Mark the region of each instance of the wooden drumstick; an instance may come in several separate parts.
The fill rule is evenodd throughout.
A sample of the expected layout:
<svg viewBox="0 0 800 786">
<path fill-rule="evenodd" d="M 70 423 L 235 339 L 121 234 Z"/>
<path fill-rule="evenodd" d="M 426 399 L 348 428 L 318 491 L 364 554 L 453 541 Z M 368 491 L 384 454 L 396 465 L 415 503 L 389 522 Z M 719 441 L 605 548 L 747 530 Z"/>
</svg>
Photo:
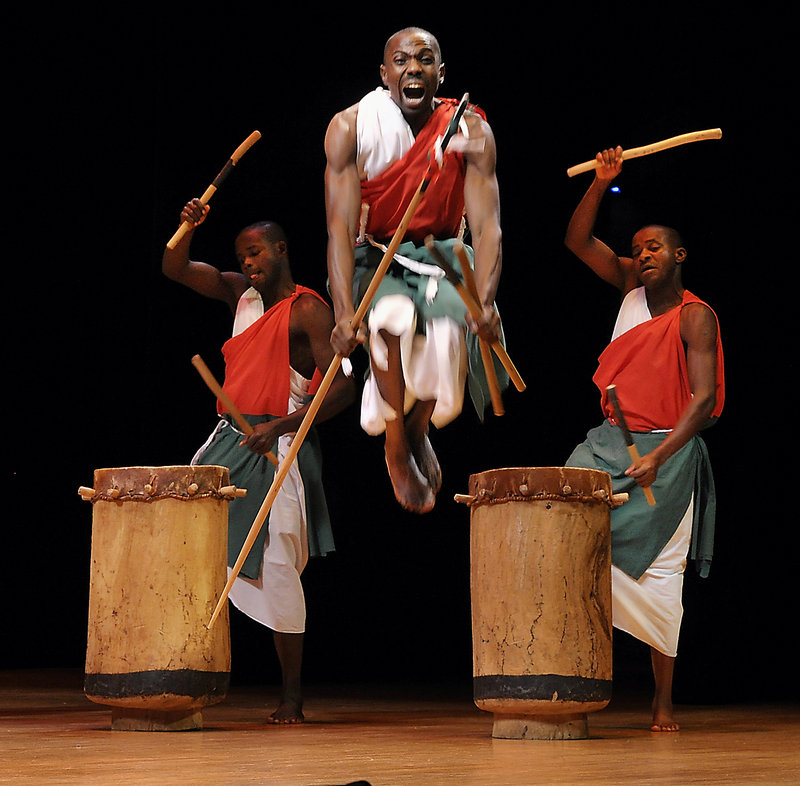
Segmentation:
<svg viewBox="0 0 800 786">
<path fill-rule="evenodd" d="M 342 363 L 343 355 L 336 353 L 315 394 L 280 466 L 250 529 L 208 624 L 208 630 L 212 628 L 255 541 L 288 472 Z M 418 186 L 371 280 L 351 321 L 354 331 L 359 328 L 406 232 L 433 178 L 433 161 L 429 161 L 429 165 Z M 467 106 L 468 94 L 464 94 L 441 141 L 441 151 L 445 150 L 449 141 L 457 131 L 459 121 Z"/>
<path fill-rule="evenodd" d="M 254 131 L 238 146 L 225 165 L 200 198 L 201 204 L 206 205 L 233 168 L 241 158 L 261 137 L 260 131 Z M 166 245 L 170 249 L 174 249 L 177 244 L 180 240 L 193 226 L 193 222 L 188 221 L 184 221 L 176 232 Z"/>
<path fill-rule="evenodd" d="M 479 320 L 483 314 L 477 301 L 460 280 L 455 270 L 433 246 L 428 247 L 433 250 L 437 263 L 444 270 L 446 278 L 455 287 L 473 318 Z M 501 342 L 493 341 L 489 344 L 508 373 L 511 380 L 518 391 L 522 392 L 526 389 L 526 385 Z"/>
<path fill-rule="evenodd" d="M 615 418 L 622 432 L 631 458 L 635 467 L 638 467 L 641 463 L 641 458 L 625 420 L 616 392 L 616 385 L 613 384 L 606 387 L 608 396 L 614 410 Z M 651 506 L 656 504 L 652 489 L 648 486 L 642 487 L 647 500 Z"/>
<path fill-rule="evenodd" d="M 342 364 L 343 355 L 336 353 L 315 394 L 279 468 L 243 544 L 238 557 L 231 569 L 229 577 L 207 626 L 210 631 L 220 613 L 238 575 L 260 531 L 292 463 L 295 458 L 332 383 Z M 353 329 L 357 330 L 364 318 L 378 288 L 385 275 L 432 178 L 432 171 L 428 169 L 411 200 L 401 221 L 391 240 L 351 322 Z"/>
<path fill-rule="evenodd" d="M 723 133 L 719 127 L 705 130 L 678 135 L 649 145 L 623 150 L 622 156 L 623 160 L 649 155 L 677 146 L 693 142 L 721 138 Z M 595 169 L 597 164 L 596 158 L 577 165 L 567 169 L 568 177 Z"/>
<path fill-rule="evenodd" d="M 479 348 L 490 394 L 493 411 L 496 416 L 502 416 L 505 412 L 500 388 L 495 369 L 490 347 L 484 339 L 479 338 Z M 459 241 L 453 246 L 460 263 L 465 287 L 475 300 L 479 300 L 477 288 L 472 269 L 462 243 Z M 432 253 L 437 253 L 432 238 L 426 238 L 425 243 L 429 250 L 433 249 Z"/>
<path fill-rule="evenodd" d="M 487 380 L 493 405 L 494 414 L 499 416 L 504 414 L 504 408 L 500 389 L 491 353 L 491 349 L 485 340 L 479 338 L 479 346 L 486 373 Z M 472 268 L 462 243 L 459 239 L 454 245 L 455 253 L 459 259 L 466 288 L 472 295 L 475 300 L 479 302 L 479 296 Z"/>
<path fill-rule="evenodd" d="M 208 367 L 199 355 L 195 355 L 192 359 L 192 364 L 198 371 L 210 389 L 226 408 L 239 426 L 243 433 L 249 436 L 253 434 L 254 430 L 250 423 L 246 420 L 225 391 L 219 384 Z M 265 456 L 275 467 L 279 466 L 279 461 L 272 452 L 266 452 Z"/>
</svg>

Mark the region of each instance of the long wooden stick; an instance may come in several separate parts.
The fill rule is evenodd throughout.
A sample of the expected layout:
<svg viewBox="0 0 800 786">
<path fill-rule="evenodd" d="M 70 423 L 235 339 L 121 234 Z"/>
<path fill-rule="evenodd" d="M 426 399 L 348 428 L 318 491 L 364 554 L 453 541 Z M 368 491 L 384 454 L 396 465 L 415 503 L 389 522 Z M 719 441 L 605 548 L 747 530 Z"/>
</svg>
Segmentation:
<svg viewBox="0 0 800 786">
<path fill-rule="evenodd" d="M 500 389 L 491 353 L 491 348 L 485 340 L 479 338 L 479 347 L 486 372 L 487 380 L 493 405 L 493 412 L 500 417 L 505 412 Z M 480 299 L 471 265 L 464 249 L 463 243 L 459 239 L 454 247 L 460 262 L 463 276 L 467 290 L 471 293 L 476 302 Z"/>
<path fill-rule="evenodd" d="M 719 127 L 695 132 L 686 133 L 644 146 L 623 150 L 622 156 L 623 160 L 649 155 L 677 146 L 693 142 L 721 138 L 723 133 Z M 568 177 L 595 169 L 597 165 L 596 158 L 571 167 L 567 171 Z"/>
<path fill-rule="evenodd" d="M 205 206 L 239 160 L 261 137 L 260 131 L 254 131 L 238 146 L 225 165 L 200 198 L 203 205 Z M 193 225 L 191 221 L 184 221 L 176 232 L 166 245 L 170 249 L 174 249 L 177 244 L 180 240 Z"/>
<path fill-rule="evenodd" d="M 343 357 L 336 353 L 313 398 L 284 458 L 279 467 L 242 547 L 207 627 L 210 630 L 219 614 L 264 522 L 282 484 L 342 363 Z M 409 225 L 433 178 L 434 164 L 432 153 L 429 165 L 400 222 L 373 276 L 351 321 L 354 331 L 359 328 L 400 244 L 403 240 Z M 457 131 L 459 118 L 463 115 L 469 96 L 465 93 L 450 122 L 440 144 L 443 153 L 449 141 Z"/>
<path fill-rule="evenodd" d="M 612 385 L 607 386 L 607 392 L 615 413 L 615 417 L 624 437 L 629 454 L 635 467 L 638 467 L 641 463 L 641 459 L 626 422 L 616 391 L 616 385 Z M 648 503 L 652 506 L 656 504 L 652 489 L 648 486 L 642 487 Z"/>
<path fill-rule="evenodd" d="M 501 393 L 489 344 L 483 339 L 479 337 L 479 347 L 489 390 L 494 414 L 501 417 L 505 412 Z M 466 289 L 477 302 L 479 297 L 472 269 L 462 244 L 460 241 L 455 244 L 454 249 L 459 260 Z M 434 244 L 433 238 L 429 236 L 425 241 L 427 249 L 437 258 L 440 256 Z"/>
<path fill-rule="evenodd" d="M 198 354 L 192 357 L 192 364 L 198 371 L 210 389 L 226 408 L 244 433 L 249 436 L 255 432 L 250 423 L 246 420 L 225 391 L 219 384 L 203 360 Z M 269 461 L 277 467 L 279 464 L 278 460 L 271 451 L 265 454 Z"/>
<path fill-rule="evenodd" d="M 336 353 L 305 415 L 277 472 L 247 536 L 207 627 L 211 629 L 220 612 L 261 528 L 283 482 L 342 363 L 343 357 Z M 364 318 L 375 294 L 386 273 L 416 211 L 433 177 L 434 163 L 432 153 L 428 168 L 410 202 L 364 294 L 351 322 L 352 329 L 357 330 Z M 450 139 L 457 132 L 458 122 L 468 104 L 468 94 L 465 93 L 450 122 L 439 147 L 443 153 Z"/>
<path fill-rule="evenodd" d="M 520 392 L 526 391 L 526 384 L 522 378 L 502 343 L 499 341 L 490 341 L 490 346 L 497 356 L 508 374 L 516 389 Z M 474 319 L 479 320 L 482 315 L 481 308 L 469 292 L 468 293 L 463 285 L 455 287 Z"/>
<path fill-rule="evenodd" d="M 338 352 L 334 357 L 316 392 L 283 460 L 279 467 L 242 547 L 207 627 L 210 630 L 220 613 L 234 583 L 258 535 L 285 478 L 341 365 L 343 358 Z M 364 318 L 378 288 L 393 259 L 394 254 L 399 246 L 431 180 L 430 169 L 423 178 L 387 248 L 357 309 L 351 322 L 353 329 L 357 330 Z"/>
</svg>

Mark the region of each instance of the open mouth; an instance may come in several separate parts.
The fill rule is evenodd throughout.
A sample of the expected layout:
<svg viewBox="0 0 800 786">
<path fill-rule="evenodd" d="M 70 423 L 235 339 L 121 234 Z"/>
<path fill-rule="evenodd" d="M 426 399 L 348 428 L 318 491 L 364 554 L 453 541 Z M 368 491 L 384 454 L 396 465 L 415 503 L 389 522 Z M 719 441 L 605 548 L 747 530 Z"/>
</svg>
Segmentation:
<svg viewBox="0 0 800 786">
<path fill-rule="evenodd" d="M 411 102 L 419 102 L 424 96 L 425 92 L 423 84 L 413 83 L 405 86 L 402 91 L 405 98 Z"/>
</svg>

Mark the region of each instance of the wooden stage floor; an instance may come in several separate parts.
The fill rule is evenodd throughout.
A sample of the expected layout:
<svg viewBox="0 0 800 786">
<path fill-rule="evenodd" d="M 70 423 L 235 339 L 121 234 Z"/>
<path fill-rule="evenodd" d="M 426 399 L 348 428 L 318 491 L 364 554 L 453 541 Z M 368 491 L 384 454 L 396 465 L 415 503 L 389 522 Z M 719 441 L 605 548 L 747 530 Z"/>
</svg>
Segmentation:
<svg viewBox="0 0 800 786">
<path fill-rule="evenodd" d="M 132 784 L 136 786 L 278 784 L 289 786 L 325 786 L 363 782 L 376 786 L 445 784 L 500 786 L 544 784 L 800 784 L 800 708 L 793 704 L 702 706 L 679 706 L 676 713 L 683 729 L 675 734 L 652 734 L 647 729 L 647 698 L 643 695 L 613 699 L 606 709 L 589 715 L 589 739 L 566 741 L 492 739 L 492 715 L 480 711 L 471 703 L 470 686 L 439 691 L 428 686 L 308 686 L 305 725 L 293 727 L 272 726 L 263 722 L 277 697 L 273 688 L 233 686 L 224 701 L 203 711 L 203 730 L 176 732 L 111 731 L 109 709 L 85 699 L 80 673 L 44 670 L 0 672 L 0 784 Z"/>
</svg>

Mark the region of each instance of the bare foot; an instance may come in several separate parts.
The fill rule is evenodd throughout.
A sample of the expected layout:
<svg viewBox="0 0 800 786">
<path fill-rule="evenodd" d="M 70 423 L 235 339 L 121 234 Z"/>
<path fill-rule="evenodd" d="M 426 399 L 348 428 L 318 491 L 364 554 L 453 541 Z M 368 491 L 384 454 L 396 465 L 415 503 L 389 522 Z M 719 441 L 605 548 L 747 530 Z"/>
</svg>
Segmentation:
<svg viewBox="0 0 800 786">
<path fill-rule="evenodd" d="M 435 400 L 420 400 L 415 403 L 404 424 L 405 437 L 418 468 L 429 484 L 434 495 L 438 494 L 441 488 L 442 480 L 441 466 L 430 442 L 428 434 L 431 418 L 436 404 Z"/>
<path fill-rule="evenodd" d="M 651 646 L 651 656 L 655 686 L 655 690 L 652 703 L 653 719 L 651 731 L 658 732 L 675 732 L 679 731 L 679 725 L 673 720 L 672 686 L 675 657 L 664 654 Z"/>
<path fill-rule="evenodd" d="M 387 445 L 386 456 L 386 463 L 395 494 L 397 500 L 404 509 L 421 514 L 428 512 L 435 506 L 435 495 L 427 481 L 418 468 L 412 456 L 402 451 L 396 451 L 390 450 Z"/>
<path fill-rule="evenodd" d="M 654 732 L 676 732 L 680 729 L 679 725 L 673 718 L 672 706 L 660 706 L 654 703 L 653 710 L 653 721 L 650 730 Z"/>
<path fill-rule="evenodd" d="M 301 703 L 293 700 L 282 700 L 278 708 L 272 714 L 268 716 L 267 722 L 274 724 L 282 724 L 289 725 L 300 724 L 304 722 L 304 717 Z"/>
<path fill-rule="evenodd" d="M 422 474 L 427 480 L 435 496 L 440 491 L 442 482 L 442 476 L 440 464 L 431 444 L 427 434 L 423 434 L 420 439 L 414 439 L 410 437 L 413 455 Z"/>
</svg>

